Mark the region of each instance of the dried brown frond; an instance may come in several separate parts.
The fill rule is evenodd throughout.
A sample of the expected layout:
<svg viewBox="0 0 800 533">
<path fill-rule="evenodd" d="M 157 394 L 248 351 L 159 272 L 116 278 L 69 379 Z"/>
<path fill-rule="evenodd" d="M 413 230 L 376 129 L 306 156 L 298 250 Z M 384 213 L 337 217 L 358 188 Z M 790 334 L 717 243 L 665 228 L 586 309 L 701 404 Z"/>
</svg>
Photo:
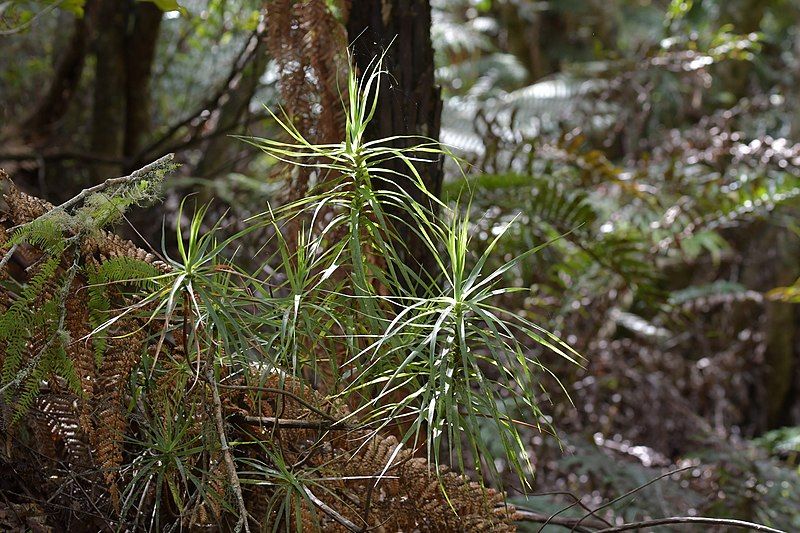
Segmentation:
<svg viewBox="0 0 800 533">
<path fill-rule="evenodd" d="M 136 320 L 127 318 L 119 321 L 117 334 L 108 340 L 108 346 L 101 365 L 94 402 L 97 407 L 96 430 L 91 433 L 98 462 L 116 506 L 118 470 L 122 463 L 122 449 L 128 423 L 123 397 L 130 372 L 141 356 L 146 336 Z"/>
<path fill-rule="evenodd" d="M 42 454 L 51 459 L 64 462 L 71 467 L 77 470 L 86 470 L 92 467 L 91 453 L 87 439 L 77 411 L 77 398 L 69 393 L 45 393 L 38 398 L 30 417 L 38 428 L 36 432 L 44 438 L 44 429 L 49 430 L 50 437 L 40 450 Z M 51 448 L 51 442 L 55 453 L 51 456 L 47 453 Z"/>
<path fill-rule="evenodd" d="M 280 84 L 283 108 L 300 132 L 312 143 L 322 144 L 338 142 L 343 138 L 344 118 L 342 100 L 346 91 L 339 89 L 346 85 L 346 55 L 347 37 L 343 21 L 337 19 L 325 0 L 271 0 L 266 3 L 268 28 L 267 47 L 277 62 L 281 77 Z M 300 198 L 307 190 L 313 170 L 301 166 L 297 171 L 289 196 L 290 200 Z M 340 15 L 346 16 L 348 12 L 347 3 L 342 3 L 338 10 Z M 320 182 L 324 177 L 316 176 Z"/>
<path fill-rule="evenodd" d="M 495 509 L 505 500 L 501 494 L 448 471 L 444 466 L 438 477 L 424 458 L 414 457 L 410 449 L 399 449 L 399 444 L 394 436 L 385 437 L 377 436 L 344 460 L 340 475 L 346 480 L 346 490 L 353 500 L 361 502 L 361 519 L 373 527 L 383 527 L 387 531 L 415 530 L 428 531 L 513 531 L 513 507 Z"/>
<path fill-rule="evenodd" d="M 411 450 L 402 448 L 394 436 L 375 435 L 368 430 L 330 431 L 311 429 L 281 429 L 270 426 L 261 427 L 262 436 L 272 436 L 278 443 L 286 461 L 304 464 L 304 475 L 316 479 L 312 486 L 325 488 L 316 490 L 315 496 L 340 516 L 358 526 L 387 531 L 513 531 L 513 506 L 505 506 L 503 494 L 448 471 L 444 466 L 438 476 L 424 458 L 415 457 Z M 325 418 L 294 398 L 276 393 L 266 392 L 262 391 L 260 416 L 325 422 Z M 348 415 L 347 409 L 341 405 L 328 402 L 321 394 L 296 379 L 275 375 L 266 380 L 264 387 L 286 390 L 338 420 Z M 348 531 L 347 527 L 307 500 L 303 500 L 301 512 L 304 526 L 327 531 Z M 263 491 L 249 495 L 251 502 L 256 495 L 263 497 Z"/>
<path fill-rule="evenodd" d="M 152 265 L 163 272 L 169 271 L 169 267 L 161 261 L 158 261 L 154 255 L 139 248 L 129 240 L 124 239 L 116 234 L 103 230 L 96 235 L 89 235 L 81 242 L 82 254 L 86 257 L 93 257 L 101 262 L 110 259 L 124 257 L 148 263 Z"/>
<path fill-rule="evenodd" d="M 90 414 L 90 409 L 97 379 L 97 372 L 92 344 L 89 336 L 91 332 L 89 310 L 87 303 L 87 296 L 84 282 L 76 277 L 73 281 L 65 303 L 66 307 L 66 316 L 65 325 L 72 341 L 70 345 L 70 356 L 81 384 L 83 396 L 80 400 L 80 418 L 82 427 L 91 427 Z"/>
<path fill-rule="evenodd" d="M 8 181 L 4 197 L 8 212 L 8 219 L 13 221 L 14 225 L 20 225 L 28 223 L 48 212 L 52 210 L 54 206 L 46 201 L 32 196 L 19 190 L 12 182 Z"/>
<path fill-rule="evenodd" d="M 16 504 L 6 501 L 0 501 L 0 530 L 9 533 L 21 533 L 25 532 L 40 533 L 49 533 L 55 531 L 47 525 L 47 516 L 44 510 L 36 503 L 20 503 Z"/>
</svg>

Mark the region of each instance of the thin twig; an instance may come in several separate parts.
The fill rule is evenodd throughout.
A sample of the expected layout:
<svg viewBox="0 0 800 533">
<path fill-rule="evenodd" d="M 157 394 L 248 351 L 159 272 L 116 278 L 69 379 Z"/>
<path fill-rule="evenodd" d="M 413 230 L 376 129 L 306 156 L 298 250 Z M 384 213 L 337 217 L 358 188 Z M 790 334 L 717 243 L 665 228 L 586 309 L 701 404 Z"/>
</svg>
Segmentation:
<svg viewBox="0 0 800 533">
<path fill-rule="evenodd" d="M 588 514 L 583 517 L 578 521 L 578 525 L 585 520 L 588 516 L 593 515 L 598 511 L 608 507 L 625 498 L 664 478 L 687 470 L 693 468 L 693 465 L 672 470 L 667 472 L 654 478 L 647 482 L 625 493 L 602 505 L 596 508 Z"/>
<path fill-rule="evenodd" d="M 331 430 L 340 430 L 347 431 L 357 429 L 355 426 L 339 422 L 340 421 L 320 420 L 288 419 L 276 417 L 239 415 L 239 417 L 248 422 L 273 425 L 279 428 L 304 429 Z"/>
<path fill-rule="evenodd" d="M 251 124 L 272 117 L 267 113 L 253 113 L 241 122 L 219 129 L 213 131 L 204 135 L 194 136 L 182 141 L 178 141 L 165 147 L 164 151 L 171 152 L 180 152 L 186 149 L 191 148 L 201 143 L 221 136 L 228 135 Z"/>
<path fill-rule="evenodd" d="M 589 533 L 594 531 L 589 524 L 584 526 L 577 525 L 579 518 L 560 517 L 552 515 L 547 515 L 531 511 L 516 509 L 514 516 L 515 521 L 521 521 L 538 523 L 562 526 L 566 528 L 571 528 L 580 533 Z"/>
<path fill-rule="evenodd" d="M 10 36 L 22 32 L 28 28 L 42 16 L 57 8 L 64 3 L 64 0 L 60 0 L 45 7 L 40 11 L 36 13 L 28 20 L 18 26 L 7 29 L 0 30 L 0 36 Z"/>
<path fill-rule="evenodd" d="M 550 523 L 556 523 L 560 520 L 559 515 L 579 505 L 585 509 L 588 513 L 590 515 L 596 516 L 594 510 L 588 508 L 581 503 L 579 499 L 576 498 L 572 503 L 550 514 L 548 519 L 542 522 L 541 526 L 537 531 L 537 533 L 541 533 Z M 575 528 L 572 530 L 577 530 L 578 526 L 587 516 L 582 517 L 574 520 Z M 613 524 L 607 523 L 604 525 L 610 526 Z"/>
<path fill-rule="evenodd" d="M 293 399 L 316 414 L 332 422 L 339 422 L 339 420 L 315 406 L 308 401 L 286 389 L 245 385 L 238 385 L 219 383 L 220 387 L 228 389 L 241 390 L 252 390 L 257 392 L 261 392 L 284 395 Z"/>
<path fill-rule="evenodd" d="M 786 531 L 773 528 L 768 526 L 741 520 L 729 519 L 722 519 L 706 517 L 685 517 L 677 516 L 630 523 L 596 531 L 593 533 L 613 533 L 670 524 L 702 524 L 733 527 L 773 533 L 787 533 Z"/>
<path fill-rule="evenodd" d="M 70 199 L 46 212 L 35 219 L 29 222 L 15 226 L 10 229 L 18 229 L 26 226 L 37 220 L 44 219 L 56 212 L 62 212 L 85 199 L 92 194 L 106 189 L 110 187 L 127 184 L 148 174 L 159 168 L 166 166 L 174 157 L 174 153 L 170 153 L 126 176 L 110 178 L 97 185 L 85 189 Z"/>
<path fill-rule="evenodd" d="M 332 508 L 313 494 L 309 488 L 304 486 L 303 489 L 307 497 L 318 507 L 336 521 L 336 522 L 354 532 L 361 532 L 365 530 L 361 529 L 352 522 Z"/>
<path fill-rule="evenodd" d="M 243 495 L 240 482 L 234 461 L 228 443 L 225 431 L 222 404 L 217 383 L 215 379 L 213 369 L 209 368 L 206 373 L 207 380 L 211 386 L 214 405 L 215 417 L 221 448 L 228 472 L 231 487 L 236 497 L 239 509 L 239 516 L 233 532 L 237 533 L 240 532 L 243 526 L 245 533 L 250 533 L 248 521 L 248 514 Z"/>
<path fill-rule="evenodd" d="M 0 152 L 0 161 L 37 161 L 41 160 L 48 161 L 58 161 L 62 160 L 79 161 L 90 164 L 100 164 L 104 163 L 117 164 L 124 164 L 125 160 L 118 158 L 93 154 L 89 153 L 72 150 L 48 150 L 44 151 L 4 152 Z"/>
<path fill-rule="evenodd" d="M 528 494 L 523 493 L 518 489 L 514 489 L 523 494 L 527 498 L 556 495 L 566 496 L 572 499 L 575 505 L 579 506 L 591 515 L 595 516 L 599 521 L 607 527 L 611 527 L 614 525 L 601 516 L 594 515 L 594 511 L 581 501 L 581 499 L 576 495 L 569 491 L 557 491 L 559 490 L 540 492 Z M 597 527 L 603 527 L 602 525 Z"/>
<path fill-rule="evenodd" d="M 18 243 L 12 246 L 6 253 L 0 261 L 0 273 L 16 251 L 18 247 Z"/>
<path fill-rule="evenodd" d="M 265 26 L 260 23 L 248 39 L 232 63 L 230 72 L 224 81 L 213 95 L 199 106 L 196 111 L 173 125 L 159 138 L 141 150 L 134 159 L 143 158 L 159 149 L 179 131 L 184 127 L 189 125 L 196 119 L 201 117 L 204 111 L 210 111 L 219 108 L 222 100 L 232 89 L 232 84 L 238 75 L 243 71 L 255 54 L 259 39 L 264 35 Z"/>
<path fill-rule="evenodd" d="M 23 519 L 19 514 L 16 509 L 14 505 L 9 501 L 4 491 L 0 491 L 0 496 L 4 501 L 6 505 L 6 509 L 10 509 L 14 516 L 15 521 L 19 524 L 24 524 Z"/>
<path fill-rule="evenodd" d="M 174 153 L 169 153 L 155 161 L 137 170 L 126 176 L 110 178 L 99 184 L 83 190 L 75 196 L 56 207 L 51 211 L 60 210 L 64 210 L 81 201 L 92 194 L 113 186 L 126 184 L 166 165 L 172 161 L 174 157 Z"/>
</svg>

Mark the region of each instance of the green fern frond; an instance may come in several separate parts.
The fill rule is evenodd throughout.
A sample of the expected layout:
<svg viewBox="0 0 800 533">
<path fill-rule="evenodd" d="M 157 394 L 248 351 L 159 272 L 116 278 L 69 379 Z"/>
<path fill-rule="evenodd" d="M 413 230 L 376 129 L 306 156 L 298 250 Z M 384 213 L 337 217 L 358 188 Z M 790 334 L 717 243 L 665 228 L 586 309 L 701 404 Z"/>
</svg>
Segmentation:
<svg viewBox="0 0 800 533">
<path fill-rule="evenodd" d="M 35 246 L 51 255 L 60 255 L 63 251 L 65 247 L 63 232 L 64 228 L 68 226 L 66 213 L 58 213 L 50 212 L 54 214 L 47 216 L 38 218 L 18 228 L 9 241 L 11 245 L 25 243 Z"/>
<path fill-rule="evenodd" d="M 87 281 L 89 319 L 92 330 L 95 330 L 103 324 L 108 318 L 108 313 L 110 309 L 110 301 L 105 278 L 96 267 L 91 267 L 86 269 Z M 92 340 L 95 362 L 98 368 L 100 367 L 107 347 L 107 339 L 105 335 L 100 334 L 92 335 Z"/>
<path fill-rule="evenodd" d="M 109 318 L 112 296 L 110 292 L 111 286 L 125 283 L 141 288 L 152 288 L 154 278 L 160 274 L 158 270 L 149 263 L 129 257 L 122 256 L 106 260 L 99 265 L 87 267 L 85 271 L 87 278 L 89 321 L 93 330 L 100 328 Z M 107 348 L 107 337 L 102 333 L 98 333 L 92 336 L 93 349 L 96 365 L 100 366 Z"/>
<path fill-rule="evenodd" d="M 0 318 L 0 345 L 5 341 L 3 358 L 2 377 L 3 384 L 11 382 L 21 366 L 31 333 L 29 328 L 25 327 L 26 321 L 26 317 L 16 309 L 8 309 Z"/>
<path fill-rule="evenodd" d="M 144 261 L 124 256 L 109 259 L 100 264 L 96 271 L 97 280 L 101 283 L 113 283 L 128 282 L 138 284 L 136 285 L 146 284 L 161 273 L 152 265 Z"/>
</svg>

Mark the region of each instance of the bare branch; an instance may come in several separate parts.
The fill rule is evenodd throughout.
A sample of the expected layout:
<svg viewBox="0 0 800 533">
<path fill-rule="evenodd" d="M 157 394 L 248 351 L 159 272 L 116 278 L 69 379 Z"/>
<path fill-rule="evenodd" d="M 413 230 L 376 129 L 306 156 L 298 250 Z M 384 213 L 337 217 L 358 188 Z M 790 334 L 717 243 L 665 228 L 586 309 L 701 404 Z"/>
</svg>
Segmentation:
<svg viewBox="0 0 800 533">
<path fill-rule="evenodd" d="M 125 160 L 118 158 L 71 150 L 55 150 L 53 151 L 32 151 L 6 152 L 0 153 L 0 161 L 37 161 L 41 160 L 50 161 L 68 160 L 73 161 L 79 161 L 96 164 L 101 163 L 122 164 Z"/>
<path fill-rule="evenodd" d="M 169 127 L 167 131 L 159 138 L 141 150 L 135 158 L 140 160 L 157 151 L 183 128 L 189 125 L 206 111 L 218 108 L 225 96 L 235 85 L 237 77 L 255 56 L 257 44 L 264 36 L 265 28 L 260 24 L 247 40 L 232 64 L 231 69 L 225 80 L 214 94 L 200 105 L 193 113 Z"/>
<path fill-rule="evenodd" d="M 215 420 L 222 453 L 227 467 L 231 487 L 235 495 L 239 509 L 239 517 L 234 530 L 236 533 L 240 532 L 243 528 L 246 533 L 249 533 L 248 514 L 243 495 L 240 482 L 234 461 L 229 447 L 225 429 L 221 399 L 218 388 L 213 369 L 209 368 L 206 373 L 206 378 L 211 387 L 214 405 Z"/>
<path fill-rule="evenodd" d="M 50 216 L 56 212 L 62 212 L 68 208 L 82 201 L 92 194 L 106 189 L 113 186 L 124 185 L 141 178 L 149 173 L 166 166 L 174 157 L 174 153 L 170 153 L 157 160 L 137 170 L 126 176 L 110 178 L 99 184 L 85 189 L 72 198 L 57 206 L 31 221 L 12 228 L 12 230 L 27 226 L 32 223 Z M 11 248 L 3 258 L 2 264 L 5 264 L 13 253 L 16 248 Z"/>
<path fill-rule="evenodd" d="M 279 428 L 306 429 L 331 430 L 351 431 L 358 428 L 354 426 L 337 421 L 321 420 L 285 419 L 284 418 L 260 416 L 239 416 L 247 422 L 265 424 L 275 426 Z"/>
<path fill-rule="evenodd" d="M 688 466 L 669 471 L 654 478 L 645 483 L 640 485 L 604 504 L 596 508 L 579 520 L 578 524 L 582 523 L 587 518 L 590 516 L 595 515 L 596 512 L 606 508 L 633 494 L 662 479 L 687 470 L 694 467 Z"/>
<path fill-rule="evenodd" d="M 315 406 L 312 403 L 287 389 L 256 386 L 238 385 L 219 383 L 219 386 L 223 388 L 237 390 L 252 390 L 258 392 L 260 392 L 283 395 L 291 398 L 310 410 L 315 413 L 332 422 L 338 423 L 339 420 Z"/>
<path fill-rule="evenodd" d="M 514 516 L 515 521 L 539 523 L 544 524 L 557 525 L 572 529 L 580 533 L 589 533 L 593 531 L 591 523 L 583 526 L 578 525 L 579 518 L 560 517 L 552 515 L 547 515 L 532 511 L 516 509 Z M 602 527 L 606 526 L 604 524 L 597 522 Z"/>
<path fill-rule="evenodd" d="M 729 519 L 722 519 L 706 517 L 683 517 L 677 516 L 631 523 L 595 531 L 594 533 L 613 533 L 652 527 L 660 525 L 675 524 L 702 524 L 732 527 L 772 533 L 788 533 L 785 531 L 773 528 L 763 525 L 741 520 Z"/>
<path fill-rule="evenodd" d="M 59 0 L 51 4 L 46 6 L 41 10 L 36 13 L 28 20 L 18 26 L 0 30 L 0 36 L 8 36 L 19 33 L 30 27 L 42 16 L 59 7 L 65 0 Z"/>
<path fill-rule="evenodd" d="M 51 210 L 50 212 L 58 210 L 64 210 L 83 200 L 92 194 L 113 186 L 124 185 L 141 178 L 149 173 L 164 167 L 173 160 L 174 154 L 170 153 L 126 176 L 110 178 L 99 184 L 83 190 L 75 196 Z"/>
<path fill-rule="evenodd" d="M 354 532 L 360 532 L 365 530 L 361 529 L 352 522 L 329 506 L 313 494 L 309 488 L 304 486 L 303 489 L 307 497 L 318 507 L 324 512 L 336 521 L 336 522 Z"/>
</svg>

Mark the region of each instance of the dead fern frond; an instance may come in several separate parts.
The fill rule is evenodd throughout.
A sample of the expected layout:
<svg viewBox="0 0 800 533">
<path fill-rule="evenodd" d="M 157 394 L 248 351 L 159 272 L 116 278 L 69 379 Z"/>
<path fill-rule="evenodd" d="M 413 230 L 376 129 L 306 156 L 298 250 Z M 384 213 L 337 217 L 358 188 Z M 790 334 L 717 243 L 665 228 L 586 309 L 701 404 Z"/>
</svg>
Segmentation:
<svg viewBox="0 0 800 533">
<path fill-rule="evenodd" d="M 283 108 L 294 124 L 307 140 L 319 144 L 339 142 L 344 136 L 344 120 L 342 100 L 347 92 L 339 88 L 345 86 L 347 77 L 347 37 L 343 21 L 339 20 L 324 0 L 270 0 L 267 4 L 267 17 L 268 31 L 267 44 L 270 54 L 275 58 L 280 74 L 280 87 Z M 289 199 L 301 198 L 308 190 L 312 170 L 307 167 L 298 168 Z M 346 17 L 348 10 L 347 5 L 341 5 L 338 10 L 340 16 Z"/>
<path fill-rule="evenodd" d="M 279 443 L 282 454 L 289 462 L 305 464 L 298 476 L 307 478 L 319 489 L 314 492 L 315 497 L 341 518 L 366 529 L 374 528 L 385 531 L 514 531 L 513 521 L 514 507 L 505 505 L 503 494 L 444 469 L 438 477 L 424 458 L 415 457 L 412 450 L 403 448 L 394 436 L 377 435 L 366 429 L 345 432 L 308 429 L 281 429 L 280 424 L 261 427 L 260 434 Z M 254 394 L 260 398 L 261 415 L 289 420 L 326 421 L 317 410 L 340 419 L 348 416 L 345 406 L 330 403 L 323 396 L 295 378 L 273 375 L 268 378 L 262 387 L 254 387 Z M 349 531 L 346 526 L 310 500 L 304 498 L 301 510 L 303 526 L 328 531 Z M 264 504 L 253 501 L 256 496 L 264 498 L 264 490 L 251 493 L 249 500 L 260 507 Z M 249 425 L 249 434 L 258 434 L 257 427 Z"/>
<path fill-rule="evenodd" d="M 117 485 L 119 468 L 122 464 L 122 451 L 128 423 L 126 411 L 123 401 L 125 391 L 131 371 L 138 362 L 144 348 L 145 335 L 134 319 L 122 319 L 119 324 L 119 334 L 109 339 L 107 349 L 100 368 L 96 394 L 94 403 L 97 407 L 96 430 L 91 433 L 99 465 L 109 486 L 112 498 L 117 506 L 118 489 Z"/>
</svg>

